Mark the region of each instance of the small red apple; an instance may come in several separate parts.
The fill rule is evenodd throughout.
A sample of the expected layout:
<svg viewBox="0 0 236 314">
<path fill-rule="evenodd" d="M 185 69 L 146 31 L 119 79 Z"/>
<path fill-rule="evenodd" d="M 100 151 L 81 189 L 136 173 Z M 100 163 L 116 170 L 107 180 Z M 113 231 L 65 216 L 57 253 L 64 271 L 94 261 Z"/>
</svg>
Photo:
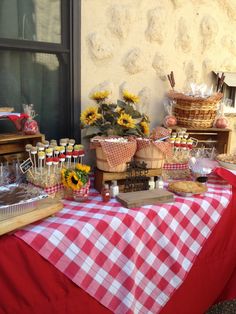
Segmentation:
<svg viewBox="0 0 236 314">
<path fill-rule="evenodd" d="M 171 115 L 169 115 L 165 117 L 164 120 L 164 125 L 167 127 L 175 126 L 177 124 L 177 120 L 175 116 Z"/>
<path fill-rule="evenodd" d="M 215 127 L 220 128 L 227 128 L 228 124 L 228 120 L 224 117 L 221 117 L 217 118 L 217 119 L 215 123 Z"/>
</svg>

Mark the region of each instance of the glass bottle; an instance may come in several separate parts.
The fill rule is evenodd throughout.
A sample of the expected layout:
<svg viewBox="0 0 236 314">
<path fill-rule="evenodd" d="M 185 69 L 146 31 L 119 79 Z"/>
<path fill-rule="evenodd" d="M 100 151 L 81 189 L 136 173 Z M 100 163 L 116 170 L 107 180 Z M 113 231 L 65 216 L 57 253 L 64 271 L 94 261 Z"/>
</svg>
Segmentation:
<svg viewBox="0 0 236 314">
<path fill-rule="evenodd" d="M 109 201 L 111 197 L 110 193 L 109 186 L 108 184 L 104 184 L 104 185 L 101 192 L 103 202 L 107 202 Z"/>
<path fill-rule="evenodd" d="M 155 184 L 154 177 L 150 177 L 148 184 L 149 184 L 149 190 L 151 190 L 155 189 Z"/>
<path fill-rule="evenodd" d="M 158 180 L 156 182 L 156 186 L 154 187 L 161 189 L 165 188 L 164 187 L 164 182 L 162 178 L 163 177 L 158 177 Z"/>
<path fill-rule="evenodd" d="M 118 187 L 117 182 L 118 181 L 114 180 L 112 182 L 111 188 L 110 186 L 111 197 L 116 197 L 119 193 L 119 185 Z"/>
</svg>

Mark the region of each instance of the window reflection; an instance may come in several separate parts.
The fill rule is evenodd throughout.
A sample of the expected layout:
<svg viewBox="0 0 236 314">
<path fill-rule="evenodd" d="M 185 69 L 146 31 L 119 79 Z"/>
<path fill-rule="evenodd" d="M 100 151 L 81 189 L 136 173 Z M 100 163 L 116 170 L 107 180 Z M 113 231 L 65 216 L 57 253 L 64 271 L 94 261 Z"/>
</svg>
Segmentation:
<svg viewBox="0 0 236 314">
<path fill-rule="evenodd" d="M 0 0 L 0 37 L 3 38 L 19 39 L 37 41 L 57 43 L 61 43 L 61 16 L 60 12 L 61 0 Z"/>
<path fill-rule="evenodd" d="M 61 82 L 59 78 L 63 65 L 59 63 L 57 56 L 55 54 L 35 53 L 11 51 L 0 51 L 0 107 L 8 106 L 13 107 L 15 112 L 23 112 L 22 104 L 34 104 L 34 109 L 38 115 L 36 119 L 39 124 L 41 133 L 47 134 L 48 137 L 52 138 L 56 138 L 60 136 L 61 123 L 63 123 L 63 102 L 61 93 L 63 92 L 59 87 Z M 5 123 L 0 122 L 0 133 L 5 131 Z"/>
</svg>

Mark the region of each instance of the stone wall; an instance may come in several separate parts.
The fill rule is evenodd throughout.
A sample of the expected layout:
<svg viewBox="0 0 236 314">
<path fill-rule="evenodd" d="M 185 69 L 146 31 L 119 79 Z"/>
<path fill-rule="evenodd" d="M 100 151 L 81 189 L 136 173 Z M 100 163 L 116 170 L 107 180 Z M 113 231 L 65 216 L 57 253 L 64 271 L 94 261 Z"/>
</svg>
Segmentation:
<svg viewBox="0 0 236 314">
<path fill-rule="evenodd" d="M 126 86 L 129 91 L 143 96 L 142 111 L 148 113 L 151 118 L 151 123 L 153 127 L 161 123 L 164 116 L 163 101 L 163 96 L 169 88 L 169 84 L 166 78 L 166 74 L 173 70 L 175 75 L 176 89 L 182 90 L 188 87 L 189 82 L 213 84 L 211 70 L 236 71 L 236 0 L 230 0 L 102 0 L 82 0 L 82 78 L 81 95 L 82 109 L 92 103 L 88 96 L 93 89 L 109 86 L 114 100 L 118 98 L 121 87 Z M 231 118 L 231 126 L 235 129 L 235 120 Z M 236 149 L 232 142 L 232 150 Z"/>
</svg>

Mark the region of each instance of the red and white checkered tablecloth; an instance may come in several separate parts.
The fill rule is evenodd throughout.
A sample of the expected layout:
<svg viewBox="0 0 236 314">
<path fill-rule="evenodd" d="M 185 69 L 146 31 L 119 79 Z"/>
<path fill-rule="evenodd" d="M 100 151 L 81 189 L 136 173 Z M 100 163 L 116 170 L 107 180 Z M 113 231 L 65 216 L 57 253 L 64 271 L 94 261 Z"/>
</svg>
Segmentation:
<svg viewBox="0 0 236 314">
<path fill-rule="evenodd" d="M 105 306 L 114 312 L 122 314 L 129 313 L 158 313 L 168 300 L 172 294 L 183 282 L 185 277 L 190 270 L 205 241 L 209 236 L 221 217 L 230 200 L 231 194 L 231 186 L 208 184 L 208 191 L 205 196 L 187 197 L 175 197 L 175 202 L 166 204 L 145 206 L 134 209 L 128 209 L 123 207 L 114 199 L 107 203 L 102 202 L 99 194 L 92 189 L 90 200 L 80 203 L 65 201 L 63 209 L 54 216 L 37 223 L 30 225 L 23 230 L 17 231 L 16 235 L 27 243 L 46 259 L 78 285 Z"/>
</svg>

